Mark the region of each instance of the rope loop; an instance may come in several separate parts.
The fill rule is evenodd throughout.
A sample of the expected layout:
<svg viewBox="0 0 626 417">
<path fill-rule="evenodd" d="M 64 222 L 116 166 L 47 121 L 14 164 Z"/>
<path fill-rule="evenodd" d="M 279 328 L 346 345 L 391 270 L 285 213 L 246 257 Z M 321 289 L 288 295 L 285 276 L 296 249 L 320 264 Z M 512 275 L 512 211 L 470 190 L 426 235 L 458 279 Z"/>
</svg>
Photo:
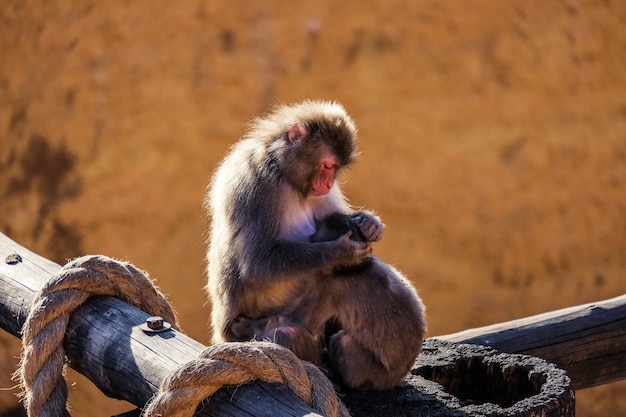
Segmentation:
<svg viewBox="0 0 626 417">
<path fill-rule="evenodd" d="M 70 417 L 67 405 L 67 387 L 63 377 L 66 360 L 63 342 L 71 314 L 91 296 L 110 296 L 118 298 L 153 316 L 160 316 L 178 330 L 174 311 L 146 274 L 129 263 L 98 255 L 80 257 L 68 263 L 41 288 L 35 296 L 22 331 L 22 355 L 20 365 L 14 376 L 19 381 L 22 388 L 21 396 L 29 417 Z M 238 385 L 256 380 L 284 384 L 301 400 L 324 415 L 331 417 L 349 417 L 347 409 L 338 398 L 331 383 L 317 367 L 296 357 L 290 350 L 269 342 L 231 342 L 211 346 L 201 353 L 198 358 L 182 365 L 164 380 L 157 394 L 145 409 L 144 416 L 149 417 L 163 416 L 172 417 L 193 416 L 199 404 L 224 385 Z"/>
<path fill-rule="evenodd" d="M 222 386 L 243 384 L 256 380 L 273 383 L 280 383 L 288 387 L 299 399 L 324 415 L 330 417 L 344 417 L 349 416 L 348 410 L 338 398 L 331 383 L 315 365 L 298 359 L 290 350 L 271 342 L 228 342 L 209 347 L 196 359 L 183 364 L 164 380 L 157 394 L 144 410 L 144 417 L 192 417 L 201 402 L 212 395 Z"/>
<path fill-rule="evenodd" d="M 98 255 L 79 257 L 68 263 L 41 288 L 35 296 L 22 331 L 22 355 L 20 365 L 14 376 L 19 381 L 22 388 L 21 396 L 29 417 L 69 417 L 67 406 L 67 388 L 63 377 L 66 360 L 63 342 L 71 313 L 83 304 L 89 297 L 99 295 L 119 298 L 151 315 L 162 317 L 176 328 L 176 315 L 166 300 L 146 274 L 129 263 Z"/>
</svg>

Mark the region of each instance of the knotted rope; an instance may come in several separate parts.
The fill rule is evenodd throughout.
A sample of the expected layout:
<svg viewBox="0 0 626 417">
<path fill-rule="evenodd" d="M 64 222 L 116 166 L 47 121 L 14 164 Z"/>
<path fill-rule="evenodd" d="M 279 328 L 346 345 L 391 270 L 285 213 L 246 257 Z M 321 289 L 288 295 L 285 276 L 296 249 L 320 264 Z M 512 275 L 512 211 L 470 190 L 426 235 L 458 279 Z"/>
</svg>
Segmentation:
<svg viewBox="0 0 626 417">
<path fill-rule="evenodd" d="M 144 273 L 129 263 L 115 260 L 104 256 L 97 255 L 78 258 L 68 263 L 39 290 L 34 299 L 23 329 L 21 363 L 16 375 L 23 389 L 22 396 L 29 417 L 70 417 L 67 407 L 67 387 L 63 379 L 66 362 L 63 341 L 71 313 L 79 307 L 91 296 L 100 295 L 116 297 L 154 316 L 160 316 L 177 330 L 175 313 L 162 295 Z M 161 416 L 174 417 L 193 416 L 199 403 L 224 385 L 234 385 L 259 380 L 284 384 L 304 402 L 328 417 L 350 416 L 347 410 L 339 400 L 329 380 L 314 365 L 299 360 L 289 349 L 267 342 L 233 343 L 210 346 L 197 359 L 184 364 L 163 381 L 158 393 L 146 408 L 145 415 L 151 417 Z"/>
<path fill-rule="evenodd" d="M 129 263 L 115 260 L 102 256 L 86 256 L 73 260 L 67 264 L 41 288 L 34 298 L 29 315 L 23 327 L 22 344 L 22 359 L 16 374 L 20 381 L 23 390 L 21 394 L 29 417 L 49 417 L 70 416 L 66 406 L 67 398 L 67 387 L 63 378 L 65 363 L 65 352 L 63 348 L 63 341 L 69 322 L 70 314 L 79 307 L 91 296 L 100 295 L 116 297 L 152 315 L 162 317 L 176 328 L 176 315 L 163 296 L 144 273 Z"/>
<path fill-rule="evenodd" d="M 144 411 L 144 417 L 166 416 L 171 417 L 189 417 L 193 416 L 200 402 L 210 396 L 224 385 L 242 384 L 255 380 L 283 383 L 304 402 L 324 415 L 331 417 L 342 417 L 349 416 L 348 410 L 338 398 L 331 383 L 315 365 L 300 360 L 289 350 L 273 343 L 265 342 L 231 342 L 211 346 L 201 353 L 199 358 L 182 365 L 164 380 L 156 396 L 148 405 Z"/>
</svg>

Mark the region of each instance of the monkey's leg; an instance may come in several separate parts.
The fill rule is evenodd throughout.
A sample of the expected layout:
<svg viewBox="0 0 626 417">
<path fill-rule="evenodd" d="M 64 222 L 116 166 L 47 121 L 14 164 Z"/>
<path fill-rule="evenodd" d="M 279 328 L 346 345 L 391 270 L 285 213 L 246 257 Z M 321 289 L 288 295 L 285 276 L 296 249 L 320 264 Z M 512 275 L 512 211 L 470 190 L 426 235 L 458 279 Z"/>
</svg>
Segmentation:
<svg viewBox="0 0 626 417">
<path fill-rule="evenodd" d="M 360 390 L 374 390 L 379 391 L 391 389 L 401 383 L 405 375 L 398 375 L 393 372 L 389 372 L 378 359 L 373 351 L 365 348 L 353 338 L 348 330 L 342 330 L 330 337 L 328 345 L 328 359 L 333 370 L 347 387 Z"/>
<path fill-rule="evenodd" d="M 316 364 L 320 363 L 319 351 L 316 340 L 313 336 L 303 325 L 296 324 L 283 325 L 267 330 L 263 336 L 263 340 L 267 340 L 285 347 L 290 350 L 299 358 Z"/>
</svg>

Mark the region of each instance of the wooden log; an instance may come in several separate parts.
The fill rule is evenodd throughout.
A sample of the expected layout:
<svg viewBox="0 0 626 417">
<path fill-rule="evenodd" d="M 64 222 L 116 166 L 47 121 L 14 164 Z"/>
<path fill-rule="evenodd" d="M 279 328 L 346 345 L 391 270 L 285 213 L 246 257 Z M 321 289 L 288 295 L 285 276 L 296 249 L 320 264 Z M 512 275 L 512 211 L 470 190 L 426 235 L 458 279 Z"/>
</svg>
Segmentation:
<svg viewBox="0 0 626 417">
<path fill-rule="evenodd" d="M 137 327 L 146 322 L 147 314 L 117 299 L 109 297 L 92 297 L 72 315 L 66 335 L 64 346 L 72 368 L 85 375 L 103 392 L 113 398 L 124 400 L 141 407 L 155 394 L 162 380 L 179 365 L 195 358 L 204 350 L 205 346 L 181 333 L 172 330 L 161 333 L 146 334 Z M 60 270 L 61 266 L 32 252 L 0 234 L 0 327 L 18 338 L 35 294 L 49 278 Z M 238 387 L 225 387 L 218 391 L 198 412 L 196 416 L 300 416 L 304 415 L 319 416 L 313 409 L 303 403 L 292 393 L 281 385 L 257 382 Z"/>
<path fill-rule="evenodd" d="M 520 353 L 540 357 L 554 363 L 567 371 L 576 390 L 608 383 L 626 378 L 626 294 L 612 299 L 563 309 L 521 319 L 436 337 L 441 340 L 490 346 L 501 352 Z"/>
<path fill-rule="evenodd" d="M 473 345 L 463 345 L 429 339 L 404 385 L 385 392 L 342 391 L 341 397 L 354 416 L 475 417 L 485 415 L 515 417 L 573 416 L 574 398 L 569 379 L 562 370 L 537 358 L 501 354 L 489 348 Z M 99 389 L 111 397 L 128 401 L 141 407 L 152 397 L 163 378 L 180 364 L 196 357 L 206 346 L 172 330 L 162 333 L 146 334 L 136 327 L 146 321 L 147 314 L 117 299 L 106 297 L 92 297 L 72 315 L 64 343 L 71 367 L 86 375 Z M 0 266 L 0 327 L 17 337 L 25 321 L 35 293 L 51 276 L 59 271 L 60 266 L 33 253 L 0 234 Z M 319 416 L 311 408 L 305 405 L 284 387 L 276 384 L 250 383 L 242 386 L 222 388 L 200 407 L 197 416 L 292 416 L 296 415 Z M 476 391 L 474 386 L 483 387 L 482 391 Z"/>
</svg>

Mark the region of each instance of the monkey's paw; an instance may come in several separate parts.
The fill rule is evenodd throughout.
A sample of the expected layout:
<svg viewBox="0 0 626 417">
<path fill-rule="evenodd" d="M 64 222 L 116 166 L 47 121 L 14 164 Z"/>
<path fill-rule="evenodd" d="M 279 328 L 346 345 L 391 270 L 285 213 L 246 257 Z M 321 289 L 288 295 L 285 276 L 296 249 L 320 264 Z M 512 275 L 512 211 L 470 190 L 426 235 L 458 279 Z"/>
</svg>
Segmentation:
<svg viewBox="0 0 626 417">
<path fill-rule="evenodd" d="M 365 240 L 369 242 L 376 242 L 381 240 L 384 226 L 377 217 L 368 213 L 360 212 L 352 217 L 355 224 L 358 228 Z"/>
</svg>

